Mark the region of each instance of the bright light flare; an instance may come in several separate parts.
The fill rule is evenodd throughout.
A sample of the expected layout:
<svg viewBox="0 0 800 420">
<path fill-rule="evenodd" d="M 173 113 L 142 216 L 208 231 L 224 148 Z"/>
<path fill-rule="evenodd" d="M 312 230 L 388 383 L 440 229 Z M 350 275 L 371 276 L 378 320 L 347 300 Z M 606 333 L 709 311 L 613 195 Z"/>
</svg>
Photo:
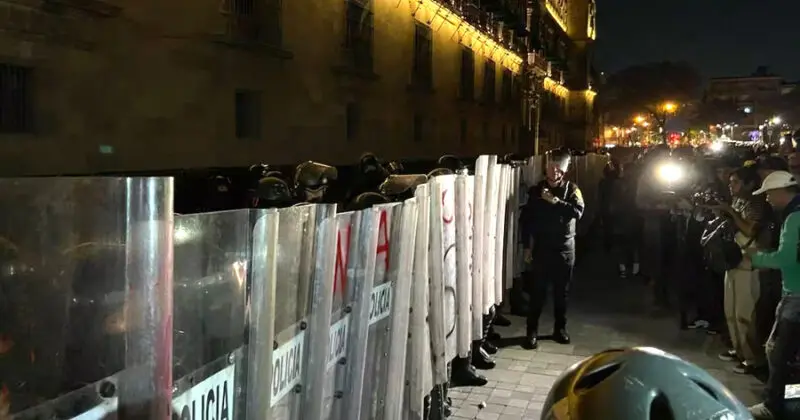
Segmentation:
<svg viewBox="0 0 800 420">
<path fill-rule="evenodd" d="M 722 142 L 718 141 L 717 142 L 713 142 L 710 146 L 710 150 L 713 152 L 720 152 L 723 150 L 724 146 L 724 145 Z"/>
<path fill-rule="evenodd" d="M 671 162 L 666 162 L 661 164 L 658 168 L 657 175 L 659 179 L 663 182 L 671 184 L 676 183 L 680 181 L 684 178 L 685 174 L 683 168 L 679 165 L 675 163 Z"/>
</svg>

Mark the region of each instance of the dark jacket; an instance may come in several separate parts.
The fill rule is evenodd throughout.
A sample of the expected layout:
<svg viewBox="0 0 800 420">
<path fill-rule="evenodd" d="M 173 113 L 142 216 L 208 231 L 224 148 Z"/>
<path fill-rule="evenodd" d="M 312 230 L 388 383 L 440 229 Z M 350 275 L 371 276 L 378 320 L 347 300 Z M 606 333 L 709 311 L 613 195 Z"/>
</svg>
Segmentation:
<svg viewBox="0 0 800 420">
<path fill-rule="evenodd" d="M 531 238 L 537 248 L 564 249 L 573 247 L 576 230 L 576 223 L 582 216 L 584 209 L 584 203 L 582 194 L 576 184 L 565 180 L 558 187 L 550 187 L 544 179 L 528 191 L 528 201 L 522 209 L 521 218 L 522 239 L 525 247 L 530 246 Z M 560 200 L 553 205 L 541 198 L 542 190 L 545 186 Z"/>
</svg>

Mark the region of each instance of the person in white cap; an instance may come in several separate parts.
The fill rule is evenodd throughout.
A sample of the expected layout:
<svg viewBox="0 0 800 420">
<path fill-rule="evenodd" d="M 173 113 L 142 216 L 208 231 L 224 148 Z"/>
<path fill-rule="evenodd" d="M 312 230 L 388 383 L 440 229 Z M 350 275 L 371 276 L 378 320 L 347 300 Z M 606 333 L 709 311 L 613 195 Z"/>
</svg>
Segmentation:
<svg viewBox="0 0 800 420">
<path fill-rule="evenodd" d="M 791 376 L 790 363 L 796 359 L 800 349 L 800 271 L 800 188 L 793 174 L 785 171 L 774 171 L 766 177 L 760 189 L 756 190 L 753 194 L 766 194 L 766 199 L 776 211 L 782 213 L 784 220 L 781 229 L 778 250 L 768 252 L 747 250 L 746 259 L 750 260 L 754 268 L 764 268 L 779 269 L 782 275 L 783 296 L 776 312 L 776 320 L 766 346 L 770 371 L 770 375 L 766 385 L 766 401 L 749 408 L 755 419 L 778 419 L 799 418 L 788 413 L 785 402 L 785 388 Z"/>
</svg>

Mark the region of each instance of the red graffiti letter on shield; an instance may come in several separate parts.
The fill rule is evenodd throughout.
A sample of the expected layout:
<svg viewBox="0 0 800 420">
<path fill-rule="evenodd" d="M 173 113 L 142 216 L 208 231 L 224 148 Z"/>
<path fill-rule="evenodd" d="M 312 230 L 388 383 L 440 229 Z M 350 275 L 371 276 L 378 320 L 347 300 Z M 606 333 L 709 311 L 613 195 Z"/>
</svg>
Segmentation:
<svg viewBox="0 0 800 420">
<path fill-rule="evenodd" d="M 337 234 L 336 253 L 334 283 L 334 295 L 339 291 L 345 293 L 347 282 L 347 268 L 349 260 L 349 255 L 351 235 L 351 225 L 347 223 L 346 227 L 338 229 Z M 342 236 L 343 232 L 345 237 L 343 242 Z"/>
<path fill-rule="evenodd" d="M 376 251 L 377 255 L 376 260 L 377 258 L 376 264 L 379 262 L 382 254 L 386 272 L 388 273 L 389 267 L 390 238 L 387 223 L 387 214 L 385 210 L 381 210 L 380 215 L 379 224 L 378 243 Z"/>
</svg>

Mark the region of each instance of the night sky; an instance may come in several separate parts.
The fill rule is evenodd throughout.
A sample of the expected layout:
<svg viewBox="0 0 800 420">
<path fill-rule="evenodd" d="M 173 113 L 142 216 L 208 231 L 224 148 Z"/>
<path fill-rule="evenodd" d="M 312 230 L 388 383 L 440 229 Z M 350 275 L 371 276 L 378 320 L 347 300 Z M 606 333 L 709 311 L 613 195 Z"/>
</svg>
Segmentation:
<svg viewBox="0 0 800 420">
<path fill-rule="evenodd" d="M 597 0 L 597 35 L 595 63 L 599 71 L 609 73 L 634 64 L 665 60 L 686 61 L 692 64 L 706 77 L 716 77 L 748 75 L 759 65 L 768 66 L 770 71 L 792 81 L 800 81 L 800 0 Z"/>
</svg>

